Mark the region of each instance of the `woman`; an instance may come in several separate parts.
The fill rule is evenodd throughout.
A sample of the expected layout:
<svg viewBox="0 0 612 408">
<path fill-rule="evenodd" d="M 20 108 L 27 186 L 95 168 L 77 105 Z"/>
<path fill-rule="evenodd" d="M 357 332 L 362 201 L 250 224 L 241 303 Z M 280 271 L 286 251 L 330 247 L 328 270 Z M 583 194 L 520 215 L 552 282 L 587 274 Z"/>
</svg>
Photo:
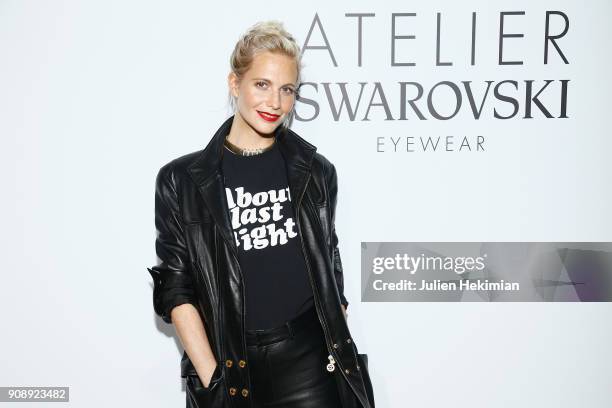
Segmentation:
<svg viewBox="0 0 612 408">
<path fill-rule="evenodd" d="M 337 185 L 334 166 L 311 145 L 288 128 L 300 82 L 301 52 L 294 38 L 277 22 L 263 22 L 255 25 L 240 38 L 232 54 L 228 83 L 235 113 L 223 123 L 205 149 L 175 159 L 161 168 L 156 179 L 155 221 L 158 232 L 155 248 L 161 263 L 149 269 L 154 281 L 154 308 L 164 321 L 174 324 L 185 351 L 181 364 L 182 376 L 187 378 L 187 407 L 280 407 L 289 408 L 374 407 L 371 385 L 364 361 L 351 338 L 346 321 L 347 301 L 343 294 L 343 277 L 334 224 Z"/>
</svg>

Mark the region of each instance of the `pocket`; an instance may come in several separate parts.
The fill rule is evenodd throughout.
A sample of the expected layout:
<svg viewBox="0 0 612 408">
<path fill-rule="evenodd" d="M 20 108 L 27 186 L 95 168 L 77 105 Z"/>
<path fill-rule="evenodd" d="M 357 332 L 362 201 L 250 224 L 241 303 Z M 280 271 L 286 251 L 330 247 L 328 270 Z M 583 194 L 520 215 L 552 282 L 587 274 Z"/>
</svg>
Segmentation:
<svg viewBox="0 0 612 408">
<path fill-rule="evenodd" d="M 197 374 L 191 374 L 187 376 L 187 381 L 189 386 L 191 384 L 193 389 L 197 392 L 208 392 L 215 388 L 219 382 L 223 379 L 223 373 L 221 369 L 219 364 L 217 364 L 210 380 L 208 387 L 205 387 L 200 378 Z"/>
<path fill-rule="evenodd" d="M 205 387 L 197 374 L 186 376 L 186 386 L 188 397 L 190 403 L 189 408 L 196 408 L 222 407 L 225 396 L 223 389 L 223 381 L 224 375 L 220 365 L 218 363 L 213 373 L 208 387 Z"/>
</svg>

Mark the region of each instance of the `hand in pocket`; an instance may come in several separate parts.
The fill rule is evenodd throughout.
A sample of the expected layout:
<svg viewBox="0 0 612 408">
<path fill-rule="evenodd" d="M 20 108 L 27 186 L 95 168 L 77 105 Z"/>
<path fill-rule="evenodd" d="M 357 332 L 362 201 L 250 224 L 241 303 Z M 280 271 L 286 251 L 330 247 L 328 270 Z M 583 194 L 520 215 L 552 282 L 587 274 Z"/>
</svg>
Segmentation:
<svg viewBox="0 0 612 408">
<path fill-rule="evenodd" d="M 209 388 L 211 383 L 212 383 L 212 380 L 217 378 L 220 373 L 220 369 L 219 364 L 215 364 L 217 365 L 211 366 L 209 367 L 209 371 L 206 373 L 204 377 L 203 376 L 199 376 L 201 382 L 204 388 L 207 389 Z"/>
<path fill-rule="evenodd" d="M 213 369 L 212 376 L 209 372 L 207 377 L 203 379 L 207 382 L 205 384 L 196 373 L 187 376 L 186 379 L 188 408 L 202 408 L 225 407 L 227 402 L 225 400 L 226 394 L 223 390 L 222 384 L 223 380 L 223 374 L 221 366 L 218 363 Z"/>
<path fill-rule="evenodd" d="M 219 370 L 219 364 L 210 367 L 208 372 L 207 372 L 205 377 L 199 376 L 200 377 L 200 381 L 202 381 L 202 385 L 206 388 L 210 387 L 210 383 L 213 377 Z"/>
</svg>

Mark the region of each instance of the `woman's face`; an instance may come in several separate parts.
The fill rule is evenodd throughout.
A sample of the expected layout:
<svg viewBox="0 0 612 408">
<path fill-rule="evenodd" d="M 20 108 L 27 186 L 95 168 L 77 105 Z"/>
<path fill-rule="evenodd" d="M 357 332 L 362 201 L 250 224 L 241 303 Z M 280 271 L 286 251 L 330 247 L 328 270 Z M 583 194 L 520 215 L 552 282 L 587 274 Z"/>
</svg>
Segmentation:
<svg viewBox="0 0 612 408">
<path fill-rule="evenodd" d="M 231 92 L 237 99 L 237 112 L 235 117 L 241 125 L 245 125 L 261 136 L 270 135 L 284 120 L 291 111 L 295 102 L 297 75 L 297 65 L 294 59 L 285 55 L 266 51 L 255 56 L 249 69 L 240 81 L 232 71 L 228 78 Z"/>
</svg>

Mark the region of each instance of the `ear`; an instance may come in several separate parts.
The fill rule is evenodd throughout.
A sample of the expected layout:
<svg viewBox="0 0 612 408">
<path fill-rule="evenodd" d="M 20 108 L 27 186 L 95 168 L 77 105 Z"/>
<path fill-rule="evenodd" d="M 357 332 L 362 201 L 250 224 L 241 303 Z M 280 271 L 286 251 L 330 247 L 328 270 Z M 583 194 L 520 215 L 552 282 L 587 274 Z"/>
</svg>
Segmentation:
<svg viewBox="0 0 612 408">
<path fill-rule="evenodd" d="M 234 72 L 230 71 L 228 75 L 228 86 L 232 95 L 235 97 L 238 97 L 238 92 L 239 82 L 238 78 Z"/>
</svg>

